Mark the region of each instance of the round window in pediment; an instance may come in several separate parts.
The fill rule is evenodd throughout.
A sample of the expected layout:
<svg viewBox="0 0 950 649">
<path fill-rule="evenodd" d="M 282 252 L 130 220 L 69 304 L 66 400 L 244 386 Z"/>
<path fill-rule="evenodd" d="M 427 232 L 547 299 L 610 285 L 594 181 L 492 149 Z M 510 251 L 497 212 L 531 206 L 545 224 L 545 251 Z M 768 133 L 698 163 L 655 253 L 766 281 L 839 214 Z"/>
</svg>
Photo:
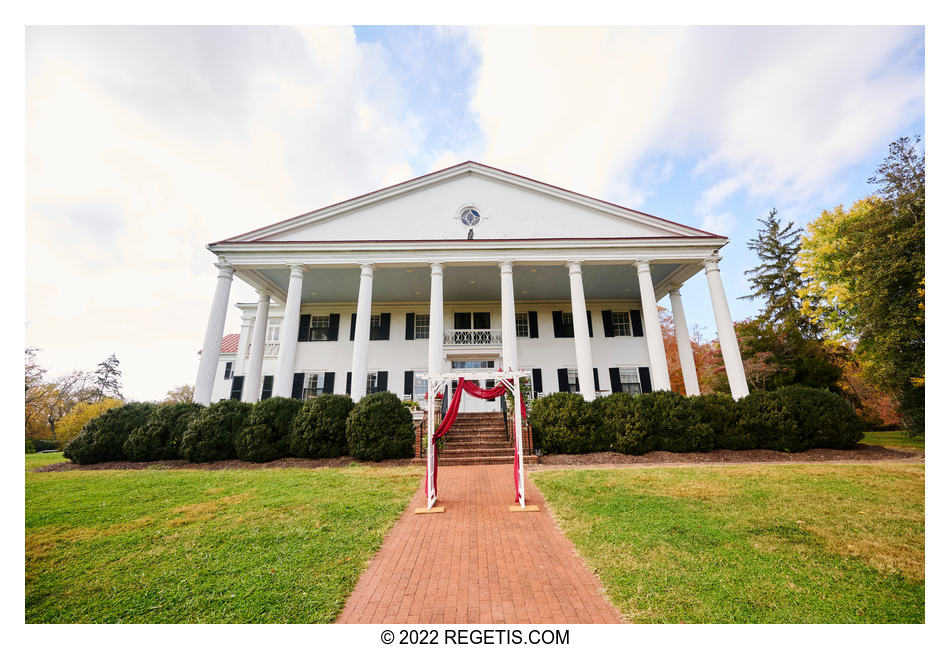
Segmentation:
<svg viewBox="0 0 950 649">
<path fill-rule="evenodd" d="M 481 219 L 479 212 L 474 206 L 467 206 L 460 211 L 459 218 L 460 222 L 465 226 L 470 228 L 478 225 Z"/>
</svg>

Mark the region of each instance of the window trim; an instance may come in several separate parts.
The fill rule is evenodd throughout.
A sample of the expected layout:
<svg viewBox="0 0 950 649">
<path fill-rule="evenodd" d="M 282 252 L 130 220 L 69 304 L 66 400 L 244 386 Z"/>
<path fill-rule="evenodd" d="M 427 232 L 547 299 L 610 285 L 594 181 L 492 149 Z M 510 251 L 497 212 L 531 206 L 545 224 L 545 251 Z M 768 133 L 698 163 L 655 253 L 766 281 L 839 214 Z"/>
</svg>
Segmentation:
<svg viewBox="0 0 950 649">
<path fill-rule="evenodd" d="M 235 375 L 234 371 L 235 363 L 232 361 L 226 361 L 225 364 L 224 380 L 232 379 Z"/>
<path fill-rule="evenodd" d="M 428 313 L 422 314 L 417 312 L 414 317 L 414 330 L 413 332 L 415 340 L 428 340 L 430 333 L 430 314 Z M 420 322 L 423 318 L 425 320 L 424 329 L 424 336 L 420 332 Z"/>
<path fill-rule="evenodd" d="M 515 324 L 516 338 L 530 338 L 530 317 L 528 311 L 524 312 L 515 312 Z M 523 316 L 523 323 L 521 323 L 519 321 L 519 316 Z M 523 333 L 521 333 L 521 327 L 523 325 Z"/>
<path fill-rule="evenodd" d="M 613 335 L 617 337 L 621 336 L 632 337 L 633 335 L 632 320 L 629 311 L 623 310 L 616 310 L 611 312 L 611 322 L 613 329 Z M 621 321 L 622 322 L 618 323 L 618 316 Z"/>
<path fill-rule="evenodd" d="M 621 392 L 625 392 L 634 396 L 642 394 L 642 385 L 640 381 L 639 367 L 622 367 L 618 367 L 620 380 Z M 631 373 L 635 379 L 635 382 L 624 382 L 624 375 L 625 371 Z M 636 392 L 630 392 L 623 388 L 626 385 L 635 385 L 637 390 Z"/>
</svg>

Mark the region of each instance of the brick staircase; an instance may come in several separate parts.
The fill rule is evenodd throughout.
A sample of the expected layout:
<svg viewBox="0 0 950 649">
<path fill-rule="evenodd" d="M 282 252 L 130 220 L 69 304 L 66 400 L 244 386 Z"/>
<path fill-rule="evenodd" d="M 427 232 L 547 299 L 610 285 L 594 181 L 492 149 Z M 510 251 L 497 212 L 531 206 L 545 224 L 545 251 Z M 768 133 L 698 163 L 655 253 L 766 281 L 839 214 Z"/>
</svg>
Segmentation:
<svg viewBox="0 0 950 649">
<path fill-rule="evenodd" d="M 456 420 L 447 435 L 445 448 L 439 454 L 439 466 L 498 464 L 512 464 L 514 460 L 514 441 L 509 441 L 506 435 L 504 419 L 501 413 L 459 413 Z M 524 461 L 525 465 L 537 463 L 537 457 L 532 454 L 525 454 Z"/>
</svg>

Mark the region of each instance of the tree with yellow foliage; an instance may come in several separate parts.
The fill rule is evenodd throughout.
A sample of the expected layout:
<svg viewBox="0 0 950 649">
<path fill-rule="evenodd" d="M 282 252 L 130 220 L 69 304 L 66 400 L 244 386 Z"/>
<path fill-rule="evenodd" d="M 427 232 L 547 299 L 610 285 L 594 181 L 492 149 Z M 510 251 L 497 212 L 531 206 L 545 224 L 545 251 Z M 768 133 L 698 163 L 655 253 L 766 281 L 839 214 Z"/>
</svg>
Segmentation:
<svg viewBox="0 0 950 649">
<path fill-rule="evenodd" d="M 90 403 L 86 402 L 79 402 L 64 416 L 59 420 L 57 428 L 57 442 L 63 447 L 78 436 L 85 424 L 110 409 L 123 405 L 123 400 L 108 397 L 98 401 Z"/>
</svg>

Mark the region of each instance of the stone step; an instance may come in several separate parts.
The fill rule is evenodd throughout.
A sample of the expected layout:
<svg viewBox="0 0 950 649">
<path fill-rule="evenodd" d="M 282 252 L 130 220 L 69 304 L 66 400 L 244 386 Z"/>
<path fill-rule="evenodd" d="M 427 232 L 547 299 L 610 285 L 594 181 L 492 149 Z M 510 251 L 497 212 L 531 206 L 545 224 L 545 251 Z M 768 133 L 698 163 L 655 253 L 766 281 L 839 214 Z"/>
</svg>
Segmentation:
<svg viewBox="0 0 950 649">
<path fill-rule="evenodd" d="M 476 465 L 503 464 L 512 465 L 514 461 L 514 456 L 513 455 L 495 457 L 491 456 L 478 456 L 467 458 L 450 458 L 443 459 L 440 454 L 439 463 L 440 466 L 455 466 Z M 537 464 L 537 457 L 532 455 L 524 455 L 524 465 L 530 465 Z"/>
</svg>

